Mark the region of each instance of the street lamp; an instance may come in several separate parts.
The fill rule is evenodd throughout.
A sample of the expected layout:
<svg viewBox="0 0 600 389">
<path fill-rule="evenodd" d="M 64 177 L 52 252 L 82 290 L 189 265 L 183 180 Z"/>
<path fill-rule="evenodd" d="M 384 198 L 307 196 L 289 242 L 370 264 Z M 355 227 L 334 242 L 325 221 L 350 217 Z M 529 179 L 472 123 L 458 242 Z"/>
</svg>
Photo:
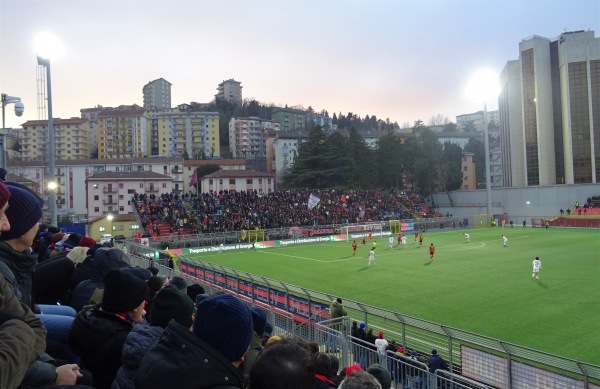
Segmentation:
<svg viewBox="0 0 600 389">
<path fill-rule="evenodd" d="M 2 128 L 0 132 L 0 168 L 6 168 L 6 161 L 5 140 L 5 136 L 9 133 L 6 131 L 5 120 L 5 109 L 6 105 L 10 104 L 14 104 L 15 115 L 21 117 L 24 111 L 24 105 L 22 102 L 20 97 L 9 96 L 9 95 L 3 93 L 1 94 L 2 116 Z"/>
<path fill-rule="evenodd" d="M 492 97 L 497 99 L 499 91 L 498 78 L 494 71 L 488 69 L 482 69 L 473 75 L 467 87 L 467 93 L 469 97 L 484 102 L 483 122 L 484 130 L 485 166 L 486 184 L 486 194 L 487 200 L 486 202 L 487 214 L 491 214 L 492 207 L 491 190 L 491 175 L 489 149 L 487 110 L 487 100 Z"/>
</svg>

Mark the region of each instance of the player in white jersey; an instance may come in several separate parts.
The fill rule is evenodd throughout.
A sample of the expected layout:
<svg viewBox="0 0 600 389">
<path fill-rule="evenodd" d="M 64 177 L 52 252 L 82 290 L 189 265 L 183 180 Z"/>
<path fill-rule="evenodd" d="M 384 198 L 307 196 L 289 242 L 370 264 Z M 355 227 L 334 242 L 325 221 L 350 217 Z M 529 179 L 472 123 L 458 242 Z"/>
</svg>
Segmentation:
<svg viewBox="0 0 600 389">
<path fill-rule="evenodd" d="M 219 248 L 218 253 L 221 254 L 224 249 L 224 245 L 222 242 L 219 246 Z"/>
<path fill-rule="evenodd" d="M 401 241 L 402 246 L 406 246 L 407 244 L 407 238 L 406 236 L 402 236 Z"/>
<path fill-rule="evenodd" d="M 508 239 L 505 235 L 502 235 L 503 243 L 503 244 L 505 248 L 507 247 Z"/>
<path fill-rule="evenodd" d="M 372 262 L 374 266 L 375 264 L 376 266 L 375 259 L 375 250 L 373 249 L 370 250 L 369 259 L 369 266 L 370 266 Z"/>
<path fill-rule="evenodd" d="M 532 278 L 534 277 L 537 279 L 539 279 L 539 273 L 542 268 L 542 265 L 540 260 L 539 259 L 537 256 L 533 262 L 533 267 Z"/>
<path fill-rule="evenodd" d="M 391 235 L 389 238 L 389 248 L 392 249 L 394 244 L 394 239 Z"/>
<path fill-rule="evenodd" d="M 470 235 L 468 233 L 464 233 L 465 242 L 468 243 L 470 242 Z"/>
</svg>

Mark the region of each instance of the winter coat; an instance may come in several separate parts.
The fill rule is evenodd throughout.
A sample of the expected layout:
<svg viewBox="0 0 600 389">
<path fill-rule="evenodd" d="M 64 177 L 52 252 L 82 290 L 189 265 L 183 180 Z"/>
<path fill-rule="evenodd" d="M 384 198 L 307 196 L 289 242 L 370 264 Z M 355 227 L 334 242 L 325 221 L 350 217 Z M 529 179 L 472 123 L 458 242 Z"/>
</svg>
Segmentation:
<svg viewBox="0 0 600 389">
<path fill-rule="evenodd" d="M 121 357 L 126 338 L 135 324 L 114 314 L 105 312 L 97 307 L 78 313 L 70 329 L 68 345 L 74 353 L 80 356 L 83 366 L 93 374 L 94 387 L 98 389 L 109 389 L 121 364 Z"/>
<path fill-rule="evenodd" d="M 151 326 L 147 324 L 137 324 L 128 335 L 124 344 L 121 357 L 122 365 L 117 372 L 116 377 L 112 384 L 111 389 L 135 389 L 135 379 L 137 375 L 140 362 L 146 352 L 157 344 L 164 330 L 161 326 Z"/>
<path fill-rule="evenodd" d="M 186 328 L 172 320 L 165 329 L 158 345 L 148 351 L 140 363 L 136 383 L 137 387 L 148 389 L 179 388 L 183 389 L 218 388 L 241 388 L 246 386 L 241 371 L 237 368 L 218 351 L 209 345 Z"/>
<path fill-rule="evenodd" d="M 104 290 L 104 285 L 103 278 L 110 270 L 123 268 L 130 266 L 124 257 L 124 254 L 119 250 L 108 248 L 103 248 L 96 250 L 92 264 L 92 270 L 89 279 L 83 281 L 78 284 L 73 291 L 71 298 L 71 306 L 77 311 L 81 311 L 89 302 L 96 289 Z"/>
<path fill-rule="evenodd" d="M 20 302 L 2 275 L 0 275 L 0 355 L 3 355 L 0 359 L 0 388 L 12 389 L 19 386 L 33 365 L 33 370 L 37 367 L 34 362 L 42 355 L 46 345 L 45 339 L 46 335 L 46 330 L 41 321 L 33 313 L 30 309 Z M 55 376 L 55 370 L 52 365 L 52 380 Z M 34 370 L 29 372 L 35 374 Z M 38 376 L 41 371 L 37 371 Z"/>
<path fill-rule="evenodd" d="M 2 274 L 16 296 L 23 303 L 35 311 L 33 303 L 33 275 L 37 261 L 37 256 L 15 251 L 12 247 L 0 240 L 0 274 Z"/>
<path fill-rule="evenodd" d="M 333 300 L 330 311 L 330 317 L 331 319 L 330 321 L 332 329 L 341 330 L 342 318 L 343 317 L 348 315 L 342 304 L 337 301 L 337 300 Z"/>
<path fill-rule="evenodd" d="M 334 382 L 327 378 L 323 376 L 316 374 L 318 375 L 315 375 L 314 385 L 314 389 L 335 389 L 336 387 Z"/>
<path fill-rule="evenodd" d="M 243 366 L 243 371 L 247 374 L 249 374 L 253 365 L 258 357 L 263 348 L 262 345 L 262 338 L 254 331 L 252 337 L 245 359 Z"/>
<path fill-rule="evenodd" d="M 432 355 L 428 358 L 429 372 L 434 373 L 436 369 L 448 370 L 448 367 L 446 361 L 438 355 L 436 354 L 437 355 Z"/>
</svg>

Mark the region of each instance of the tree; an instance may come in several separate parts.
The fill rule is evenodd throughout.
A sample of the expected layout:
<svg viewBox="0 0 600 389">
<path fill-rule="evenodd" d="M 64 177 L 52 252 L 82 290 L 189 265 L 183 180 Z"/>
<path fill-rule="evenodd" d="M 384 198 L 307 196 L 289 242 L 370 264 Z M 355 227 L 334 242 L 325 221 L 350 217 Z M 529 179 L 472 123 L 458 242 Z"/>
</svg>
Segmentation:
<svg viewBox="0 0 600 389">
<path fill-rule="evenodd" d="M 184 151 L 182 155 L 182 156 L 184 160 L 188 160 L 190 159 L 189 157 L 189 153 L 188 155 L 187 150 L 184 150 Z"/>
<path fill-rule="evenodd" d="M 443 149 L 439 142 L 436 134 L 424 126 L 419 133 L 417 140 L 417 149 L 419 153 L 416 158 L 415 176 L 416 180 L 416 186 L 425 197 L 434 192 L 436 187 L 439 183 L 439 166 Z"/>
<path fill-rule="evenodd" d="M 432 116 L 429 121 L 428 125 L 431 126 L 444 125 L 448 123 L 449 123 L 449 119 L 446 117 L 440 114 L 437 115 L 433 116 Z"/>
<path fill-rule="evenodd" d="M 443 131 L 446 132 L 457 132 L 457 125 L 454 123 L 451 122 L 446 124 L 445 123 Z"/>
<path fill-rule="evenodd" d="M 402 177 L 403 167 L 401 155 L 402 155 L 402 149 L 397 137 L 390 131 L 378 140 L 377 151 L 375 157 L 378 175 L 378 186 L 385 188 L 403 188 L 403 182 Z"/>
<path fill-rule="evenodd" d="M 475 164 L 476 174 L 476 178 L 477 184 L 485 182 L 485 146 L 483 141 L 477 138 L 472 137 L 464 147 L 464 151 L 470 152 L 474 154 L 473 160 Z"/>
<path fill-rule="evenodd" d="M 197 176 L 198 180 L 203 177 L 220 170 L 220 166 L 215 164 L 207 164 L 205 165 L 201 165 L 197 170 Z"/>
<path fill-rule="evenodd" d="M 366 188 L 370 187 L 376 182 L 377 178 L 372 150 L 368 147 L 363 138 L 356 129 L 353 127 L 349 129 L 347 147 L 345 151 L 346 157 L 344 160 L 349 160 L 348 165 L 351 169 L 350 176 L 351 174 L 350 183 L 352 187 L 361 188 Z"/>
<path fill-rule="evenodd" d="M 443 145 L 443 153 L 439 167 L 440 189 L 446 191 L 451 191 L 459 189 L 462 183 L 462 178 L 463 176 L 461 168 L 462 154 L 462 149 L 456 144 L 449 142 L 445 142 Z"/>
<path fill-rule="evenodd" d="M 310 128 L 308 140 L 299 146 L 298 155 L 294 165 L 284 177 L 284 186 L 290 188 L 326 188 L 329 184 L 326 177 L 327 173 L 323 169 L 323 157 L 326 153 L 326 138 L 321 126 L 314 126 Z"/>
<path fill-rule="evenodd" d="M 463 131 L 465 132 L 472 133 L 476 132 L 476 128 L 474 122 L 475 121 L 468 121 L 467 123 L 466 121 Z"/>
</svg>

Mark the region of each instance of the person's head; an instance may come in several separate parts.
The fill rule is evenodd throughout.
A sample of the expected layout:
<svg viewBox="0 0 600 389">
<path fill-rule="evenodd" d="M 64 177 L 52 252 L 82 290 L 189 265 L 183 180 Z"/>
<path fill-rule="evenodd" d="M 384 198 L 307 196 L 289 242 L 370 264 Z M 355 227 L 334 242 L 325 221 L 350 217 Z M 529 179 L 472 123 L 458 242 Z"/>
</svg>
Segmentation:
<svg viewBox="0 0 600 389">
<path fill-rule="evenodd" d="M 186 293 L 187 291 L 187 283 L 183 277 L 179 276 L 175 276 L 170 280 L 169 284 L 173 285 L 179 289 L 182 293 Z"/>
<path fill-rule="evenodd" d="M 252 316 L 249 309 L 244 303 L 234 296 L 227 294 L 219 294 L 207 298 L 199 302 L 193 326 L 193 333 L 215 349 L 236 366 L 240 366 L 249 347 L 252 338 L 253 328 Z"/>
<path fill-rule="evenodd" d="M 539 260 L 539 257 L 534 258 L 537 260 Z"/>
<path fill-rule="evenodd" d="M 436 349 L 432 349 L 431 354 L 432 355 L 437 355 L 437 350 Z"/>
<path fill-rule="evenodd" d="M 315 365 L 310 351 L 307 345 L 303 340 L 295 338 L 285 338 L 264 349 L 257 359 L 252 367 L 250 374 L 250 388 L 273 389 L 285 388 L 290 389 L 312 389 L 314 386 Z"/>
<path fill-rule="evenodd" d="M 391 389 L 391 376 L 389 372 L 385 367 L 378 363 L 374 363 L 368 367 L 366 371 L 377 379 L 383 389 Z"/>
<path fill-rule="evenodd" d="M 340 304 L 342 304 L 342 299 L 341 298 L 337 298 L 336 301 Z"/>
<path fill-rule="evenodd" d="M 165 328 L 172 319 L 187 328 L 191 328 L 195 312 L 195 307 L 193 301 L 185 294 L 180 291 L 176 286 L 169 284 L 162 288 L 155 297 L 150 312 L 150 324 L 154 326 L 159 326 Z"/>
<path fill-rule="evenodd" d="M 333 354 L 329 354 L 329 356 L 331 363 L 331 369 L 330 369 L 332 376 L 337 375 L 339 370 L 339 359 Z"/>
<path fill-rule="evenodd" d="M 266 323 L 266 315 L 263 309 L 256 307 L 252 307 L 250 310 L 252 315 L 253 325 L 254 332 L 259 336 L 263 335 Z"/>
<path fill-rule="evenodd" d="M 340 386 L 340 388 L 347 389 L 380 389 L 382 388 L 380 384 L 374 376 L 366 372 L 361 370 L 357 370 L 351 374 L 344 380 Z"/>
<path fill-rule="evenodd" d="M 6 186 L 10 193 L 10 198 L 8 202 L 8 206 L 5 211 L 6 216 L 10 225 L 10 230 L 1 232 L 0 240 L 4 241 L 16 251 L 23 251 L 32 245 L 35 237 L 39 229 L 39 224 L 42 217 L 42 209 L 44 202 L 39 196 L 29 189 L 19 184 L 11 183 L 7 183 Z"/>
<path fill-rule="evenodd" d="M 320 352 L 316 352 L 318 353 L 313 354 L 314 363 L 315 367 L 315 373 L 323 376 L 330 380 L 331 376 L 331 361 L 330 357 L 326 354 Z"/>
<path fill-rule="evenodd" d="M 352 323 L 352 327 L 357 327 L 358 325 L 357 321 L 353 321 Z"/>
<path fill-rule="evenodd" d="M 109 271 L 104 278 L 105 287 L 102 302 L 102 310 L 114 314 L 121 314 L 126 313 L 133 321 L 138 322 L 142 320 L 147 292 L 146 282 L 142 278 L 119 269 Z"/>
<path fill-rule="evenodd" d="M 360 328 L 363 329 L 364 329 L 366 325 L 364 324 L 366 323 L 362 322 L 360 324 Z"/>
<path fill-rule="evenodd" d="M 10 192 L 3 182 L 0 181 L 0 233 L 10 230 L 10 224 L 6 215 L 6 211 L 8 207 L 8 203 L 10 198 Z"/>
<path fill-rule="evenodd" d="M 378 338 L 382 339 L 384 338 L 384 334 L 383 331 L 379 331 L 378 334 Z"/>
</svg>

